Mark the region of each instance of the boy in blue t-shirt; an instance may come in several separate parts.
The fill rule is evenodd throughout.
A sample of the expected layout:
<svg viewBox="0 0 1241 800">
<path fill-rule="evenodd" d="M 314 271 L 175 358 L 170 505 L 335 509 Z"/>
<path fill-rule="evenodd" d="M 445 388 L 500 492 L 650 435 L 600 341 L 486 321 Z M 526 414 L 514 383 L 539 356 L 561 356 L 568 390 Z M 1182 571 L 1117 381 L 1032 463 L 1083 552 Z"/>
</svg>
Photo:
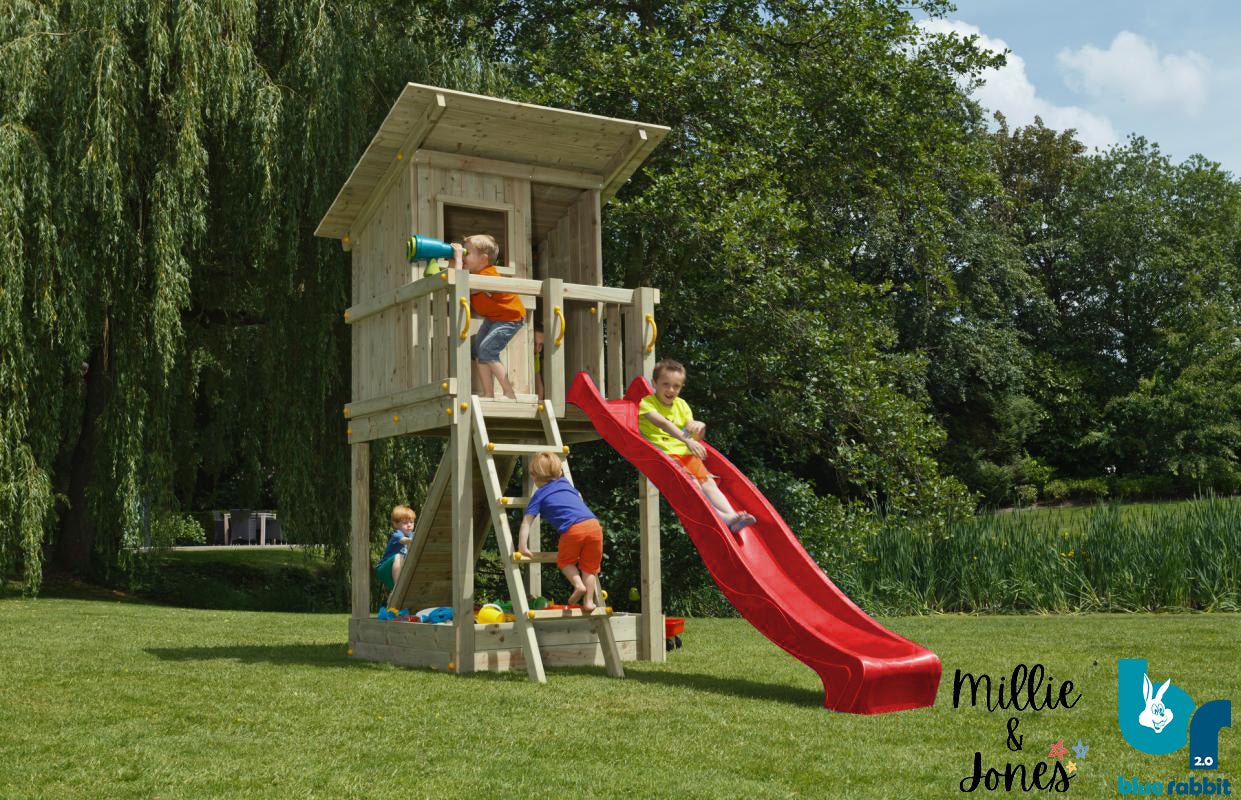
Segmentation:
<svg viewBox="0 0 1241 800">
<path fill-rule="evenodd" d="M 416 515 L 412 509 L 402 504 L 393 508 L 391 519 L 393 529 L 375 572 L 377 577 L 390 593 L 393 590 L 398 579 L 403 562 L 408 553 L 408 545 L 412 540 L 412 532 Z"/>
<path fill-rule="evenodd" d="M 580 601 L 583 611 L 589 613 L 596 609 L 595 599 L 597 576 L 601 566 L 602 550 L 602 529 L 596 517 L 587 507 L 575 487 L 565 478 L 559 456 L 545 452 L 535 455 L 529 469 L 537 488 L 529 500 L 519 533 L 517 550 L 527 557 L 533 556 L 528 547 L 529 532 L 536 518 L 541 515 L 558 531 L 557 565 L 574 589 L 566 603 L 572 605 Z"/>
</svg>

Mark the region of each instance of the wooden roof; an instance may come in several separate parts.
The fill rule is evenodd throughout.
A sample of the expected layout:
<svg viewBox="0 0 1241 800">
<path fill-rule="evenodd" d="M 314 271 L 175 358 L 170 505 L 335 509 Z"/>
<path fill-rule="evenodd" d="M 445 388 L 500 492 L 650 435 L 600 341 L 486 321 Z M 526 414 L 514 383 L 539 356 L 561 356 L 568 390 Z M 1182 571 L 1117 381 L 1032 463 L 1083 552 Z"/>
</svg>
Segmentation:
<svg viewBox="0 0 1241 800">
<path fill-rule="evenodd" d="M 605 204 L 641 164 L 669 131 L 668 127 L 556 109 L 411 83 L 407 84 L 315 231 L 316 237 L 341 238 L 347 235 L 355 220 L 397 162 L 409 159 L 419 150 L 504 163 L 508 168 L 519 167 L 522 174 L 542 184 L 600 189 Z M 478 162 L 482 172 L 487 162 Z"/>
</svg>

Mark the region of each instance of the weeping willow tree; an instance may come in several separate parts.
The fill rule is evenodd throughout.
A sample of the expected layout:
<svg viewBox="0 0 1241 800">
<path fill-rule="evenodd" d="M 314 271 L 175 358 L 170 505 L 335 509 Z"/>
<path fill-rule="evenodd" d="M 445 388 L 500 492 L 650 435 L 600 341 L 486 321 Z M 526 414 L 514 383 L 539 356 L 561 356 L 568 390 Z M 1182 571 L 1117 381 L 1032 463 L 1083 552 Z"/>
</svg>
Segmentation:
<svg viewBox="0 0 1241 800">
<path fill-rule="evenodd" d="M 488 93 L 498 90 L 502 75 L 469 52 L 443 46 L 448 37 L 437 20 L 399 3 L 226 0 L 126 2 L 116 0 L 8 1 L 0 26 L 0 575 L 17 573 L 29 593 L 37 591 L 47 562 L 78 574 L 105 572 L 122 564 L 154 513 L 197 505 L 204 497 L 256 502 L 271 497 L 300 541 L 343 548 L 348 517 L 347 456 L 340 428 L 340 408 L 348 400 L 347 333 L 339 319 L 348 298 L 349 269 L 340 248 L 312 237 L 312 231 L 403 84 L 411 80 Z M 394 491 L 407 489 L 413 478 L 388 480 Z M 396 469 L 404 460 L 381 454 Z"/>
</svg>

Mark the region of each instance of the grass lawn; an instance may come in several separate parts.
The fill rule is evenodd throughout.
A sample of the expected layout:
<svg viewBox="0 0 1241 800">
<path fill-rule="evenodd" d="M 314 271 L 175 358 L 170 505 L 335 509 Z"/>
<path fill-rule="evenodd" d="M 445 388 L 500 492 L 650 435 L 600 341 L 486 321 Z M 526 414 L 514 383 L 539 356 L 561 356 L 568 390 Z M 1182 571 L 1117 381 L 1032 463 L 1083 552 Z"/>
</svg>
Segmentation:
<svg viewBox="0 0 1241 800">
<path fill-rule="evenodd" d="M 161 553 L 159 557 L 163 562 L 171 564 L 205 564 L 210 563 L 236 565 L 241 564 L 256 567 L 294 567 L 310 569 L 321 569 L 329 564 L 315 549 L 295 547 L 234 547 L 228 548 L 212 547 L 194 548 L 186 547 Z"/>
<path fill-rule="evenodd" d="M 864 718 L 825 711 L 815 676 L 740 620 L 690 620 L 684 642 L 665 665 L 629 664 L 625 681 L 607 679 L 601 669 L 549 670 L 548 686 L 530 685 L 521 674 L 457 677 L 355 661 L 345 657 L 345 615 L 205 611 L 106 601 L 0 599 L 0 798 L 215 798 L 701 797 L 706 798 L 831 797 L 856 798 L 955 797 L 979 750 L 986 766 L 1043 761 L 1053 741 L 1090 746 L 1070 791 L 1078 797 L 1115 797 L 1117 775 L 1187 779 L 1187 751 L 1160 757 L 1142 755 L 1125 745 L 1115 724 L 1117 657 L 1151 658 L 1152 678 L 1182 684 L 1199 704 L 1218 697 L 1241 701 L 1241 614 L 890 618 L 885 624 L 937 651 L 946 671 L 935 708 Z M 953 670 L 989 672 L 996 681 L 1019 661 L 1044 663 L 1056 681 L 1072 679 L 1083 696 L 1074 709 L 1018 713 L 1026 751 L 1012 754 L 1005 747 L 1007 711 L 951 707 Z M 1241 759 L 1235 730 L 1223 730 L 1218 777 L 1235 775 Z"/>
<path fill-rule="evenodd" d="M 346 587 L 332 574 L 332 565 L 316 550 L 307 548 L 283 548 L 235 547 L 223 548 L 182 549 L 157 553 L 149 571 L 139 571 L 134 581 L 137 594 L 171 605 L 203 609 L 296 612 L 304 611 L 337 612 L 347 609 Z M 52 593 L 59 593 L 58 587 L 52 587 Z"/>
</svg>

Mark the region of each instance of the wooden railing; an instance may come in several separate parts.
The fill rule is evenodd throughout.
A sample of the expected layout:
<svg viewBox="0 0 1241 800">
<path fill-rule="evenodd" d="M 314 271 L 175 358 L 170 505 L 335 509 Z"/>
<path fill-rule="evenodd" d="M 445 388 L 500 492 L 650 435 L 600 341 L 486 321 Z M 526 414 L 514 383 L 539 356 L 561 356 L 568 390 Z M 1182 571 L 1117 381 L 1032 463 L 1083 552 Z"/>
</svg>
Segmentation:
<svg viewBox="0 0 1241 800">
<path fill-rule="evenodd" d="M 536 313 L 543 322 L 542 374 L 545 396 L 562 416 L 567 383 L 580 370 L 590 374 L 607 398 L 621 397 L 629 380 L 643 371 L 658 334 L 654 315 L 659 291 L 648 287 L 629 289 L 568 283 L 556 278 L 537 280 L 475 275 L 459 270 L 446 270 L 437 275 L 416 280 L 353 306 L 345 312 L 345 321 L 353 327 L 354 400 L 345 408 L 351 442 L 365 441 L 441 426 L 474 391 L 468 339 L 477 325 L 470 312 L 469 295 L 472 291 L 508 292 L 521 296 L 530 323 Z M 518 364 L 534 365 L 531 347 L 510 349 L 505 351 L 519 396 L 535 395 L 534 373 Z"/>
</svg>

